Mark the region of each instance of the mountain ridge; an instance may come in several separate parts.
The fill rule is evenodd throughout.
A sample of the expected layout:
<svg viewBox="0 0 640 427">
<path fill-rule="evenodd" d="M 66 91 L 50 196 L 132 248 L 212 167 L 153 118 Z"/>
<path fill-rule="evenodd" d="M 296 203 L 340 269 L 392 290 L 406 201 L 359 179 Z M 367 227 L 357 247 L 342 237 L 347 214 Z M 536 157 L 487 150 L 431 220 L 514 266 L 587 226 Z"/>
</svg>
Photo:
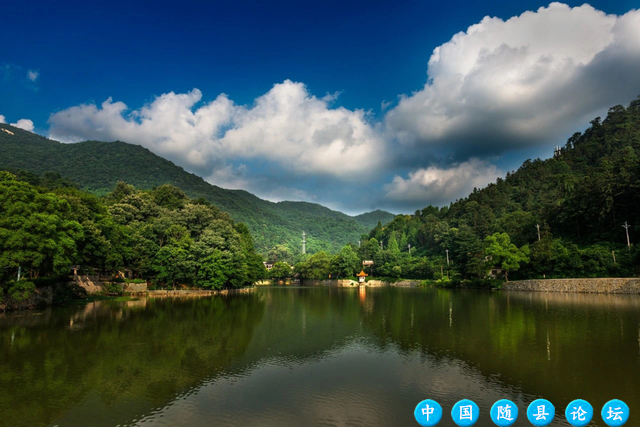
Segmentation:
<svg viewBox="0 0 640 427">
<path fill-rule="evenodd" d="M 109 142 L 85 141 L 72 144 L 66 144 L 5 124 L 0 124 L 0 129 L 7 129 L 10 133 L 0 131 L 0 168 L 18 169 L 40 174 L 53 172 L 71 180 L 92 193 L 103 195 L 112 190 L 119 180 L 143 189 L 149 189 L 165 184 L 176 185 L 192 198 L 202 197 L 229 214 L 235 220 L 246 224 L 254 236 L 257 249 L 264 253 L 275 244 L 286 244 L 294 253 L 300 249 L 302 231 L 307 232 L 307 247 L 310 252 L 325 250 L 332 252 L 339 250 L 344 244 L 358 241 L 361 235 L 368 233 L 371 228 L 370 213 L 379 212 L 377 216 L 383 223 L 391 221 L 395 215 L 381 210 L 354 216 L 330 209 L 317 203 L 288 201 L 276 202 L 265 200 L 245 190 L 230 190 L 215 185 L 141 146 L 120 141 Z"/>
</svg>

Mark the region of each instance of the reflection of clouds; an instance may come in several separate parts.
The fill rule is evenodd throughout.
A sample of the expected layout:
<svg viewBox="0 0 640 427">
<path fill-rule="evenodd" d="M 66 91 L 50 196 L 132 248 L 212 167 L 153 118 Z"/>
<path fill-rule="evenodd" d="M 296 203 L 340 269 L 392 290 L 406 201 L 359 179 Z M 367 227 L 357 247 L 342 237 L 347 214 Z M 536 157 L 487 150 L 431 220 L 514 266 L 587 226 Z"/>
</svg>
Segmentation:
<svg viewBox="0 0 640 427">
<path fill-rule="evenodd" d="M 242 374 L 212 380 L 186 395 L 181 396 L 162 409 L 140 420 L 146 424 L 163 425 L 250 425 L 273 426 L 328 425 L 380 426 L 391 425 L 414 425 L 413 410 L 418 402 L 426 398 L 436 399 L 446 410 L 463 396 L 473 399 L 484 409 L 497 400 L 508 396 L 522 407 L 522 396 L 518 391 L 506 388 L 497 380 L 489 379 L 456 359 L 437 359 L 420 352 L 401 353 L 394 345 L 382 350 L 362 340 L 353 340 L 340 348 L 335 348 L 323 358 L 302 361 L 288 358 L 284 364 L 277 358 L 262 362 Z"/>
</svg>

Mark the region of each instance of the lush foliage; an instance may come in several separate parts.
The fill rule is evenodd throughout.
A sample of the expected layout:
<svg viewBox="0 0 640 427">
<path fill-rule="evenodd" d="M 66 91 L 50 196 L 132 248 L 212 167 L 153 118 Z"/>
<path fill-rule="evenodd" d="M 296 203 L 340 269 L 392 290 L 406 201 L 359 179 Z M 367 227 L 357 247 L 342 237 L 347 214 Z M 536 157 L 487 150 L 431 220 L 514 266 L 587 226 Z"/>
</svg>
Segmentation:
<svg viewBox="0 0 640 427">
<path fill-rule="evenodd" d="M 75 144 L 62 144 L 5 124 L 0 124 L 0 128 L 9 128 L 13 135 L 0 131 L 0 169 L 24 170 L 40 174 L 53 172 L 67 177 L 84 189 L 98 195 L 105 195 L 114 189 L 118 181 L 123 181 L 142 189 L 152 189 L 167 184 L 180 188 L 191 198 L 203 198 L 230 215 L 236 221 L 245 223 L 251 231 L 258 251 L 266 256 L 268 251 L 276 245 L 285 245 L 294 253 L 301 253 L 301 231 L 307 232 L 307 251 L 312 253 L 324 250 L 333 253 L 349 242 L 356 242 L 362 233 L 368 232 L 379 220 L 386 223 L 394 217 L 389 212 L 377 211 L 353 217 L 316 204 L 303 202 L 269 202 L 242 190 L 227 190 L 208 183 L 201 178 L 152 153 L 143 147 L 122 142 L 108 142 L 88 141 Z"/>
<path fill-rule="evenodd" d="M 365 271 L 378 277 L 395 278 L 434 279 L 445 285 L 459 279 L 479 280 L 486 278 L 492 268 L 501 268 L 504 278 L 631 276 L 639 274 L 640 253 L 634 244 L 627 248 L 625 221 L 629 223 L 629 237 L 632 244 L 640 235 L 640 98 L 627 107 L 613 106 L 605 120 L 595 119 L 584 134 L 575 133 L 554 157 L 546 160 L 527 160 L 517 172 L 507 174 L 505 178 L 443 208 L 429 206 L 411 215 L 398 215 L 385 227 L 381 222 L 367 235 L 361 237 L 359 247 L 350 247 L 360 260 L 374 260 L 374 267 Z M 355 269 L 345 268 L 325 254 L 303 260 L 295 266 L 304 278 L 327 278 L 330 273 L 349 278 Z"/>
<path fill-rule="evenodd" d="M 145 192 L 119 182 L 114 191 L 101 198 L 67 185 L 37 186 L 20 180 L 8 172 L 0 172 L 0 280 L 7 292 L 20 296 L 31 289 L 25 281 L 11 282 L 17 275 L 18 268 L 28 278 L 48 277 L 68 274 L 72 265 L 79 265 L 83 270 L 115 273 L 129 269 L 135 277 L 149 280 L 158 286 L 185 286 L 216 289 L 241 287 L 263 277 L 265 273 L 261 256 L 255 252 L 251 234 L 244 224 L 235 224 L 227 215 L 203 200 L 191 200 L 178 188 L 166 185 Z M 59 182 L 49 178 L 36 184 Z"/>
<path fill-rule="evenodd" d="M 518 270 L 523 263 L 529 262 L 529 250 L 528 246 L 520 248 L 511 243 L 508 233 L 499 233 L 497 232 L 492 235 L 485 238 L 485 247 L 484 252 L 486 256 L 485 260 L 488 267 L 498 267 L 504 270 L 505 278 L 508 278 L 508 272 Z"/>
<path fill-rule="evenodd" d="M 450 277 L 483 278 L 491 267 L 502 268 L 515 278 L 624 276 L 637 275 L 640 261 L 640 253 L 633 244 L 628 248 L 624 223 L 630 224 L 629 235 L 631 243 L 638 239 L 640 227 L 640 98 L 625 108 L 621 106 L 611 108 L 606 119 L 595 118 L 584 134 L 576 133 L 554 157 L 546 160 L 528 160 L 515 172 L 481 190 L 476 190 L 466 198 L 442 208 L 430 206 L 411 215 L 399 215 L 384 227 L 380 223 L 362 242 L 361 257 L 374 260 L 379 274 L 392 277 L 411 277 L 422 273 L 425 278 L 440 278 L 448 273 Z M 383 251 L 379 246 L 381 241 L 387 246 Z"/>
<path fill-rule="evenodd" d="M 288 278 L 290 278 L 293 274 L 291 267 L 287 262 L 279 261 L 274 264 L 272 268 L 269 272 L 271 277 L 275 279 L 282 280 Z"/>
</svg>

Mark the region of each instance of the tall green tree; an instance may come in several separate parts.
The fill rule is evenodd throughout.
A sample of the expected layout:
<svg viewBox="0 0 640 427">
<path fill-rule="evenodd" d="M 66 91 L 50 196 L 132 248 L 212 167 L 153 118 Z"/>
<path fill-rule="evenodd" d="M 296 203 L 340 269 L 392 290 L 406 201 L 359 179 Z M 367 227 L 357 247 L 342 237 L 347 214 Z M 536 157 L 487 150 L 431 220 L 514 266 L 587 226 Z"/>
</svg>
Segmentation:
<svg viewBox="0 0 640 427">
<path fill-rule="evenodd" d="M 341 251 L 332 258 L 330 265 L 331 272 L 337 274 L 337 277 L 342 278 L 352 277 L 358 272 L 361 266 L 360 260 L 357 254 L 350 245 L 343 247 Z"/>
<path fill-rule="evenodd" d="M 518 270 L 522 263 L 529 263 L 529 248 L 526 246 L 519 248 L 512 244 L 507 233 L 496 233 L 486 237 L 485 241 L 486 245 L 485 252 L 489 258 L 487 264 L 491 266 L 498 266 L 504 270 L 506 282 L 508 280 L 508 271 L 512 272 Z"/>
<path fill-rule="evenodd" d="M 14 273 L 19 267 L 31 278 L 53 274 L 57 275 L 68 273 L 70 267 L 77 259 L 77 243 L 83 236 L 82 226 L 76 221 L 72 220 L 69 203 L 52 193 L 42 192 L 27 183 L 18 181 L 14 175 L 0 171 L 0 274 L 5 275 Z"/>
<path fill-rule="evenodd" d="M 269 272 L 271 277 L 275 279 L 282 280 L 292 277 L 293 271 L 288 263 L 280 261 L 274 264 L 272 268 Z"/>
<path fill-rule="evenodd" d="M 399 252 L 399 248 L 398 243 L 395 236 L 395 233 L 391 233 L 387 245 L 387 250 L 394 254 L 400 253 Z"/>
<path fill-rule="evenodd" d="M 325 252 L 319 252 L 312 255 L 306 260 L 302 261 L 295 265 L 295 271 L 301 274 L 302 278 L 309 279 L 328 279 L 330 272 L 331 257 Z"/>
<path fill-rule="evenodd" d="M 294 258 L 293 254 L 291 250 L 288 246 L 282 245 L 276 245 L 269 250 L 267 257 L 269 261 L 276 262 L 280 261 L 290 263 L 292 263 Z"/>
</svg>

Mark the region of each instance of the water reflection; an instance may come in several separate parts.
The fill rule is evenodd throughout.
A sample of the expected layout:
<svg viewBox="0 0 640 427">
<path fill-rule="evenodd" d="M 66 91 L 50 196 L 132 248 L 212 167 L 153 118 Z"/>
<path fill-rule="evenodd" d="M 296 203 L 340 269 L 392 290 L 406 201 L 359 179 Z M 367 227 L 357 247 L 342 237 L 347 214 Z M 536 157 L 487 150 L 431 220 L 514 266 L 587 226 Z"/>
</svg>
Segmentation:
<svg viewBox="0 0 640 427">
<path fill-rule="evenodd" d="M 475 399 L 482 411 L 478 426 L 491 426 L 487 412 L 493 402 L 506 397 L 519 405 L 522 415 L 527 404 L 539 396 L 551 400 L 561 414 L 565 405 L 577 397 L 589 400 L 595 409 L 614 397 L 627 401 L 632 410 L 639 408 L 640 322 L 638 297 L 606 295 L 401 289 L 261 288 L 255 294 L 184 300 L 143 299 L 121 303 L 100 302 L 31 314 L 0 315 L 0 425 L 129 425 L 141 423 L 163 425 L 413 425 L 414 404 L 427 397 L 438 400 L 446 412 L 461 398 Z M 523 418 L 515 425 L 529 425 Z M 452 425 L 445 415 L 444 426 Z"/>
</svg>

